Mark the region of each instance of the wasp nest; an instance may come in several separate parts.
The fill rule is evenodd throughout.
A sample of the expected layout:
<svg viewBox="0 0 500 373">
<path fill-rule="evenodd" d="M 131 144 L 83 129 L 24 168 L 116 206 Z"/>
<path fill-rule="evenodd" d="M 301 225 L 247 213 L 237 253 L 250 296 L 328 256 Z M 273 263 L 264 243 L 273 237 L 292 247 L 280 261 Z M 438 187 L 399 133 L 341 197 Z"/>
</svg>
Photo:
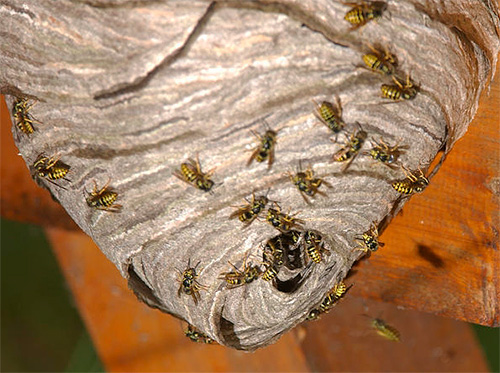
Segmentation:
<svg viewBox="0 0 500 373">
<path fill-rule="evenodd" d="M 343 280 L 356 259 L 378 248 L 377 228 L 389 221 L 409 195 L 423 191 L 429 180 L 429 165 L 439 151 L 448 152 L 455 141 L 464 134 L 476 110 L 479 95 L 491 76 L 499 48 L 498 15 L 491 1 L 438 2 L 399 1 L 347 3 L 330 1 L 182 1 L 148 2 L 120 0 L 95 0 L 63 2 L 6 0 L 0 7 L 2 43 L 0 85 L 13 112 L 13 131 L 19 150 L 37 181 L 46 187 L 121 272 L 137 295 L 149 305 L 188 321 L 209 338 L 228 346 L 249 351 L 270 343 L 295 325 L 328 310 L 348 290 Z"/>
</svg>

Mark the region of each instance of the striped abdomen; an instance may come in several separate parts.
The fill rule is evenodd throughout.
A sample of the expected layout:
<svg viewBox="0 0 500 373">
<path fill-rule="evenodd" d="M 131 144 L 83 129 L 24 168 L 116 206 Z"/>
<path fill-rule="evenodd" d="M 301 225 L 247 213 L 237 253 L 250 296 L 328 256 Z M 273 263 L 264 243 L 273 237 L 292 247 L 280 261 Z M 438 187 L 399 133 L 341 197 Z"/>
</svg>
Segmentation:
<svg viewBox="0 0 500 373">
<path fill-rule="evenodd" d="M 119 195 L 115 192 L 111 191 L 105 191 L 95 196 L 89 200 L 89 206 L 94 207 L 101 208 L 99 207 L 104 208 L 112 206 L 116 200 L 118 196 Z"/>
</svg>

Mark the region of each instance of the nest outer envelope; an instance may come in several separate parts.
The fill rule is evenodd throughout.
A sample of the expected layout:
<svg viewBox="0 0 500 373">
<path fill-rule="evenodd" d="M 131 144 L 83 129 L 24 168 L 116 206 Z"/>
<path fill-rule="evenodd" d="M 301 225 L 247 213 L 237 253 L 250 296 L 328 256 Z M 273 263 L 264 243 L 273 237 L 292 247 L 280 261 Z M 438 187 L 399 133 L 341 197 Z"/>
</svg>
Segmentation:
<svg viewBox="0 0 500 373">
<path fill-rule="evenodd" d="M 369 150 L 372 136 L 392 144 L 398 141 L 410 147 L 399 159 L 409 168 L 426 170 L 440 149 L 450 150 L 453 143 L 464 134 L 476 110 L 480 94 L 492 76 L 499 48 L 499 15 L 492 2 L 466 1 L 462 3 L 390 1 L 382 19 L 351 32 L 343 17 L 350 7 L 333 1 L 235 1 L 214 3 L 203 1 L 138 2 L 134 1 L 60 1 L 56 6 L 49 0 L 35 3 L 4 0 L 0 5 L 1 56 L 0 86 L 11 108 L 14 96 L 31 98 L 37 103 L 30 112 L 40 123 L 31 137 L 12 127 L 16 143 L 29 168 L 40 153 L 58 154 L 71 168 L 66 190 L 42 181 L 75 221 L 93 240 L 128 280 L 135 294 L 149 305 L 186 320 L 222 344 L 248 351 L 269 344 L 302 320 L 332 286 L 344 278 L 362 252 L 354 249 L 354 237 L 398 210 L 403 203 L 389 182 L 404 177 L 403 173 L 375 163 L 369 156 L 358 156 L 346 172 L 341 171 L 343 165 L 330 162 L 331 156 L 341 145 L 331 143 L 329 130 L 313 116 L 313 100 L 341 101 L 347 135 L 361 125 L 370 137 L 362 150 Z M 305 228 L 320 231 L 331 253 L 323 262 L 284 275 L 304 274 L 306 280 L 292 294 L 280 291 L 262 279 L 230 291 L 218 275 L 229 270 L 228 261 L 240 267 L 246 254 L 256 264 L 262 259 L 262 245 L 280 232 L 260 220 L 243 230 L 240 221 L 227 219 L 246 196 L 265 193 L 270 188 L 269 197 L 305 221 Z M 398 58 L 400 73 L 409 74 L 421 90 L 413 101 L 388 104 L 380 97 L 380 85 L 391 80 L 359 67 L 370 43 L 385 46 Z M 198 154 L 204 171 L 216 166 L 214 193 L 203 193 L 172 176 L 185 160 Z M 322 189 L 329 197 L 318 196 L 307 206 L 285 172 L 296 170 L 300 161 L 333 186 Z M 249 131 L 264 132 L 264 120 L 278 132 L 275 162 L 271 170 L 256 161 L 248 168 L 245 164 L 257 142 Z M 119 194 L 117 202 L 124 206 L 121 214 L 90 209 L 85 202 L 85 192 L 92 189 L 94 179 L 100 187 L 108 181 Z M 200 262 L 198 281 L 206 287 L 197 306 L 189 295 L 177 296 L 179 271 L 185 268 L 189 259 L 193 265 Z"/>
</svg>

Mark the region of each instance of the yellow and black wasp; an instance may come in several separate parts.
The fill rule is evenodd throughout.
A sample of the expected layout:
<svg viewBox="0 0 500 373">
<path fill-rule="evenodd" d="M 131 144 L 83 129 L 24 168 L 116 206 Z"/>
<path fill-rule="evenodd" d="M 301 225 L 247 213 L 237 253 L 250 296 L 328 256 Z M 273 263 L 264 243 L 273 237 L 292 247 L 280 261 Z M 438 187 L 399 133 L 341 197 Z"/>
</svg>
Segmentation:
<svg viewBox="0 0 500 373">
<path fill-rule="evenodd" d="M 255 132 L 251 131 L 254 136 L 258 139 L 260 143 L 254 150 L 247 163 L 247 167 L 252 163 L 254 159 L 258 162 L 264 162 L 266 159 L 268 162 L 268 169 L 271 168 L 274 161 L 274 153 L 277 141 L 277 131 L 272 130 L 268 127 L 266 131 L 263 136 L 262 136 Z"/>
<path fill-rule="evenodd" d="M 392 341 L 400 341 L 400 335 L 399 331 L 395 328 L 385 323 L 385 321 L 381 319 L 377 318 L 374 318 L 371 323 L 372 327 L 376 330 L 377 334 L 384 338 L 385 338 Z"/>
<path fill-rule="evenodd" d="M 94 186 L 92 192 L 85 192 L 89 194 L 86 198 L 87 205 L 97 209 L 104 210 L 110 212 L 121 212 L 122 206 L 118 204 L 114 204 L 118 197 L 118 193 L 114 191 L 109 188 L 110 178 L 107 183 L 100 189 L 98 189 L 97 184 L 94 179 Z"/>
<path fill-rule="evenodd" d="M 263 260 L 264 270 L 262 274 L 262 279 L 266 281 L 270 281 L 274 279 L 277 275 L 280 268 L 284 263 L 285 257 L 285 249 L 281 234 L 268 240 L 264 246 L 263 253 Z"/>
<path fill-rule="evenodd" d="M 312 321 L 316 320 L 320 318 L 321 313 L 318 308 L 313 308 L 309 313 L 306 319 L 308 321 Z"/>
<path fill-rule="evenodd" d="M 312 231 L 306 231 L 304 237 L 304 247 L 308 258 L 309 258 L 315 263 L 321 263 L 323 256 L 322 258 L 323 253 L 330 255 L 329 254 L 329 250 L 324 247 L 323 241 L 322 237 L 318 234 Z"/>
<path fill-rule="evenodd" d="M 200 161 L 197 155 L 195 160 L 190 157 L 186 163 L 182 163 L 180 170 L 175 170 L 173 173 L 174 176 L 183 181 L 205 192 L 210 192 L 215 183 L 210 179 L 216 168 L 213 168 L 209 171 L 205 173 L 201 171 Z"/>
<path fill-rule="evenodd" d="M 416 171 L 412 172 L 403 166 L 401 166 L 407 178 L 400 180 L 394 181 L 391 185 L 395 190 L 403 195 L 410 195 L 416 193 L 420 193 L 426 188 L 429 183 L 428 179 L 424 174 L 420 168 Z"/>
<path fill-rule="evenodd" d="M 37 158 L 33 164 L 33 168 L 37 177 L 46 179 L 50 182 L 59 187 L 65 189 L 64 187 L 57 184 L 53 181 L 56 180 L 62 179 L 69 182 L 70 180 L 66 178 L 66 176 L 70 169 L 70 166 L 61 161 L 58 156 L 52 157 L 47 156 L 46 154 L 42 153 Z"/>
<path fill-rule="evenodd" d="M 266 281 L 270 281 L 276 278 L 277 275 L 279 270 L 275 264 L 274 263 L 266 262 L 265 261 L 264 266 L 265 268 L 262 275 L 262 279 Z"/>
<path fill-rule="evenodd" d="M 178 291 L 179 298 L 183 294 L 190 295 L 193 299 L 194 303 L 197 304 L 200 298 L 200 290 L 208 288 L 201 284 L 196 280 L 198 276 L 196 272 L 196 269 L 200 263 L 199 261 L 193 268 L 190 264 L 190 258 L 188 260 L 187 268 L 182 272 L 177 269 L 179 276 L 177 280 L 180 284 Z"/>
<path fill-rule="evenodd" d="M 343 167 L 342 171 L 346 171 L 349 166 L 359 152 L 365 141 L 367 137 L 367 133 L 363 130 L 359 130 L 353 132 L 347 140 L 344 146 L 339 150 L 332 155 L 332 160 L 336 162 L 346 162 L 345 166 Z"/>
<path fill-rule="evenodd" d="M 352 285 L 348 287 L 345 283 L 341 281 L 341 282 L 335 285 L 326 295 L 322 302 L 319 306 L 319 310 L 323 313 L 329 312 L 329 311 L 333 306 L 335 304 L 345 295 Z"/>
<path fill-rule="evenodd" d="M 403 151 L 409 147 L 405 146 L 400 146 L 398 142 L 395 146 L 390 146 L 386 143 L 385 143 L 381 137 L 379 143 L 374 139 L 371 140 L 374 145 L 370 150 L 363 153 L 363 154 L 370 155 L 374 160 L 378 161 L 387 166 L 391 168 L 396 168 L 396 166 L 399 156 L 405 152 Z"/>
<path fill-rule="evenodd" d="M 34 119 L 29 112 L 33 105 L 30 105 L 28 99 L 23 98 L 21 99 L 17 99 L 14 103 L 12 112 L 15 120 L 16 127 L 22 132 L 27 135 L 31 135 L 35 130 L 34 123 L 41 123 Z"/>
<path fill-rule="evenodd" d="M 245 227 L 249 226 L 265 208 L 265 207 L 269 201 L 267 195 L 263 196 L 255 197 L 254 193 L 252 193 L 252 197 L 251 201 L 247 201 L 248 204 L 238 207 L 238 210 L 232 213 L 229 218 L 233 219 L 237 217 L 243 223 Z"/>
<path fill-rule="evenodd" d="M 234 269 L 234 271 L 220 273 L 219 279 L 224 279 L 227 284 L 229 289 L 233 289 L 250 283 L 257 279 L 261 276 L 261 271 L 259 267 L 251 264 L 253 263 L 248 264 L 248 266 L 246 262 L 247 258 L 246 255 L 243 263 L 243 267 L 241 270 L 234 266 L 232 263 L 228 262 Z"/>
<path fill-rule="evenodd" d="M 365 25 L 370 21 L 380 18 L 387 7 L 386 3 L 382 1 L 362 1 L 358 2 L 342 2 L 343 4 L 348 5 L 354 7 L 345 14 L 344 19 L 352 25 L 351 30 L 357 29 Z"/>
<path fill-rule="evenodd" d="M 343 297 L 352 286 L 351 284 L 348 288 L 344 282 L 340 282 L 333 287 L 325 296 L 325 297 L 321 303 L 318 307 L 311 310 L 308 315 L 306 319 L 309 321 L 316 320 L 321 316 L 321 314 L 329 312 L 334 305 Z"/>
<path fill-rule="evenodd" d="M 369 230 L 361 235 L 354 238 L 361 244 L 356 249 L 367 253 L 368 251 L 372 252 L 377 251 L 379 247 L 384 247 L 382 246 L 386 245 L 378 240 L 379 234 L 377 226 L 374 224 L 372 224 Z"/>
<path fill-rule="evenodd" d="M 195 327 L 189 324 L 188 325 L 186 331 L 185 329 L 185 334 L 192 342 L 208 344 L 212 344 L 216 343 L 212 338 L 196 329 Z"/>
<path fill-rule="evenodd" d="M 371 49 L 371 53 L 367 53 L 362 56 L 362 58 L 365 64 L 371 71 L 385 75 L 391 75 L 394 73 L 397 62 L 396 58 L 388 51 L 387 46 L 383 52 L 372 47 L 374 46 L 369 45 L 367 46 Z"/>
<path fill-rule="evenodd" d="M 279 267 L 284 264 L 285 255 L 285 251 L 283 241 L 281 235 L 279 235 L 268 240 L 264 246 L 263 253 L 263 257 L 264 263 L 271 263 Z"/>
<path fill-rule="evenodd" d="M 336 95 L 336 104 L 335 106 L 331 103 L 327 101 L 322 101 L 321 105 L 314 101 L 315 107 L 314 115 L 325 125 L 333 132 L 337 134 L 346 126 L 342 119 L 342 107 L 340 102 L 340 98 Z"/>
<path fill-rule="evenodd" d="M 282 233 L 287 232 L 296 227 L 300 227 L 304 222 L 303 220 L 295 218 L 295 215 L 283 214 L 279 205 L 275 203 L 276 208 L 269 208 L 268 210 L 266 219 L 268 222 L 270 224 L 277 229 Z"/>
<path fill-rule="evenodd" d="M 318 190 L 319 187 L 323 184 L 330 188 L 331 186 L 329 183 L 320 178 L 315 178 L 314 173 L 311 167 L 310 167 L 304 171 L 301 170 L 299 165 L 299 171 L 295 174 L 288 172 L 288 175 L 292 183 L 296 186 L 305 202 L 310 205 L 310 202 L 307 196 L 314 197 L 317 193 L 326 197 L 326 193 Z"/>
<path fill-rule="evenodd" d="M 410 79 L 410 75 L 407 75 L 407 80 L 404 86 L 395 76 L 391 76 L 395 84 L 396 85 L 388 84 L 381 84 L 381 91 L 382 97 L 395 101 L 409 100 L 414 99 L 417 94 L 417 88 L 413 84 Z"/>
</svg>

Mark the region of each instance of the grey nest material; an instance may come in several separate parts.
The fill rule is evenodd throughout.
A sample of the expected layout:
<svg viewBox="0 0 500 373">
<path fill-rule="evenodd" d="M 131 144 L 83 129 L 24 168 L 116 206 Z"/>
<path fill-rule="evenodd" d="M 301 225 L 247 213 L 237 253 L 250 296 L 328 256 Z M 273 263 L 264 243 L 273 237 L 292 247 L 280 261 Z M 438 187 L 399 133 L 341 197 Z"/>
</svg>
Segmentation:
<svg viewBox="0 0 500 373">
<path fill-rule="evenodd" d="M 3 0 L 0 5 L 1 56 L 0 86 L 11 108 L 16 97 L 28 98 L 34 105 L 29 112 L 36 121 L 34 134 L 24 135 L 13 123 L 13 133 L 20 152 L 30 170 L 40 153 L 57 156 L 70 167 L 66 180 L 40 181 L 126 277 L 137 296 L 151 306 L 184 319 L 221 344 L 249 351 L 270 343 L 306 318 L 309 310 L 319 305 L 328 290 L 345 278 L 354 262 L 364 255 L 354 238 L 376 224 L 382 229 L 407 199 L 391 188 L 391 181 L 405 178 L 401 168 L 389 168 L 360 153 L 344 172 L 342 164 L 330 160 L 359 122 L 368 137 L 361 151 L 368 151 L 375 138 L 408 146 L 398 160 L 410 170 L 422 169 L 429 175 L 428 167 L 441 149 L 446 154 L 467 128 L 477 108 L 479 96 L 493 74 L 499 48 L 499 17 L 493 1 L 459 1 L 389 1 L 382 17 L 354 30 L 343 18 L 352 6 L 332 1 L 129 1 L 125 0 L 37 1 Z M 265 211 L 246 228 L 238 219 L 228 219 L 245 198 L 268 192 L 268 198 L 304 221 L 302 229 L 320 233 L 328 253 L 319 264 L 310 261 L 300 268 L 279 270 L 278 281 L 258 280 L 230 290 L 220 274 L 231 270 L 228 261 L 241 268 L 245 256 L 255 264 L 261 263 L 264 243 L 281 233 L 265 221 Z M 397 58 L 400 77 L 408 75 L 419 89 L 415 99 L 388 104 L 381 96 L 380 85 L 393 83 L 390 78 L 361 67 L 370 45 L 386 46 Z M 212 192 L 206 193 L 172 175 L 185 161 L 198 155 L 204 172 L 214 167 Z M 330 140 L 333 135 L 313 114 L 315 102 L 335 101 L 338 96 L 345 128 L 334 145 Z M 299 162 L 332 186 L 318 188 L 328 196 L 317 194 L 306 203 L 286 172 L 296 172 Z M 266 124 L 278 133 L 274 163 L 269 170 L 266 162 L 245 165 L 258 142 L 250 130 L 263 134 Z M 123 208 L 118 213 L 89 207 L 86 192 L 109 182 Z M 179 291 L 179 276 L 189 262 L 198 265 L 199 301 Z M 298 281 L 290 288 L 279 288 L 279 284 L 293 278 Z"/>
</svg>

